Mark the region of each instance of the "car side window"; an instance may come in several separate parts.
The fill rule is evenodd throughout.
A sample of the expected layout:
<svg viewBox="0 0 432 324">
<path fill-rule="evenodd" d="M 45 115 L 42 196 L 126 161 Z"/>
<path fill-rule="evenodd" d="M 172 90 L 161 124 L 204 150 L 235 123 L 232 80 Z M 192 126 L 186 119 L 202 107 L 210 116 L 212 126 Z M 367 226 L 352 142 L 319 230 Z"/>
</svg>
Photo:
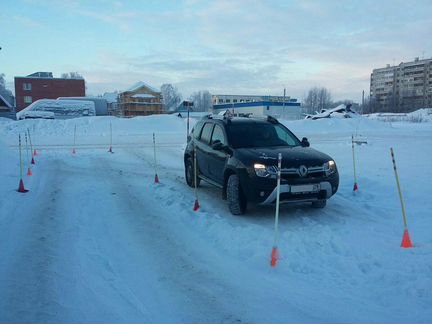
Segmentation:
<svg viewBox="0 0 432 324">
<path fill-rule="evenodd" d="M 211 145 L 215 143 L 216 141 L 220 141 L 221 143 L 225 145 L 226 143 L 226 141 L 224 133 L 222 127 L 218 125 L 215 125 L 213 132 L 212 138 L 211 141 Z"/>
<path fill-rule="evenodd" d="M 207 144 L 209 144 L 212 131 L 214 125 L 211 123 L 206 123 L 203 128 L 200 139 L 203 142 Z"/>
<path fill-rule="evenodd" d="M 193 130 L 193 135 L 195 139 L 199 139 L 199 137 L 200 137 L 203 124 L 204 123 L 201 122 L 197 123 Z"/>
<path fill-rule="evenodd" d="M 297 144 L 295 140 L 290 136 L 288 135 L 290 134 L 279 126 L 277 126 L 275 127 L 278 138 L 286 143 L 287 145 L 294 146 Z"/>
</svg>

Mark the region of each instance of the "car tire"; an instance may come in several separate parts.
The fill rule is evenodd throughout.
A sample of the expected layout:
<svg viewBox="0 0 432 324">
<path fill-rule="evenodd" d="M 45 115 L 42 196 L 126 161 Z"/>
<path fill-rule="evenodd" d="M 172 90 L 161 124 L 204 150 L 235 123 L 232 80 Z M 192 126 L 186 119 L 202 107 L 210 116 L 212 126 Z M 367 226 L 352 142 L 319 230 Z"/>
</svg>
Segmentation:
<svg viewBox="0 0 432 324">
<path fill-rule="evenodd" d="M 240 184 L 239 178 L 235 173 L 229 176 L 227 184 L 227 199 L 230 212 L 234 215 L 241 215 L 245 213 L 247 205 L 247 201 L 242 191 Z"/>
<path fill-rule="evenodd" d="M 326 205 L 327 200 L 323 199 L 324 200 L 320 200 L 312 202 L 312 207 L 315 208 L 324 208 Z"/>
<path fill-rule="evenodd" d="M 192 158 L 188 158 L 186 161 L 185 166 L 185 175 L 186 181 L 189 186 L 193 188 L 195 187 L 194 163 L 193 164 Z M 197 187 L 199 187 L 201 179 L 197 176 L 196 178 L 197 182 Z"/>
</svg>

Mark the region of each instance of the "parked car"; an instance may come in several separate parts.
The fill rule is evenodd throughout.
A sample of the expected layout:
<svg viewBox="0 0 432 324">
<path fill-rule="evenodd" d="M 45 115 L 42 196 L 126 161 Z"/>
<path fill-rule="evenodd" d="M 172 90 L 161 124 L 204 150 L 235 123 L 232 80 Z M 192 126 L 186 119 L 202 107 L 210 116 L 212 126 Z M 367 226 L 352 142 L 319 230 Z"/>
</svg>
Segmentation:
<svg viewBox="0 0 432 324">
<path fill-rule="evenodd" d="M 276 201 L 277 165 L 278 152 L 282 154 L 281 180 L 280 197 L 281 202 L 311 202 L 313 207 L 321 208 L 325 207 L 327 199 L 336 193 L 339 185 L 339 176 L 335 161 L 329 156 L 310 147 L 308 140 L 304 137 L 301 142 L 291 131 L 272 117 L 262 118 L 207 116 L 198 122 L 191 132 L 184 154 L 185 176 L 187 184 L 192 187 L 198 184 L 203 180 L 222 189 L 222 198 L 228 200 L 229 211 L 236 215 L 244 213 L 248 204 L 271 204 Z M 194 172 L 196 160 L 196 178 Z"/>
</svg>

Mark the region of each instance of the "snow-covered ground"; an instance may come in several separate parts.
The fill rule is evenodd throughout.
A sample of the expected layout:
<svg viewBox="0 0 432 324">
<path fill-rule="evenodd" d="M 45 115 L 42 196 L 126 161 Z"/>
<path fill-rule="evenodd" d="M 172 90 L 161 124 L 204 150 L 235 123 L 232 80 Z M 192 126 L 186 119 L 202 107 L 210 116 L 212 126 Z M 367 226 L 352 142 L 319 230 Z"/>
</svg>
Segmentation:
<svg viewBox="0 0 432 324">
<path fill-rule="evenodd" d="M 336 160 L 341 178 L 339 190 L 323 210 L 316 210 L 307 205 L 281 206 L 279 249 L 281 256 L 276 268 L 270 268 L 270 254 L 273 242 L 274 207 L 255 207 L 242 217 L 231 215 L 218 189 L 204 183 L 198 192 L 201 210 L 193 212 L 194 194 L 184 181 L 183 154 L 186 137 L 186 120 L 173 116 L 152 116 L 129 119 L 102 117 L 81 118 L 70 120 L 26 120 L 18 122 L 0 118 L 0 322 L 290 322 L 313 323 L 343 322 L 398 323 L 432 323 L 432 208 L 431 189 L 432 123 L 387 123 L 363 118 L 306 120 L 284 123 L 300 137 L 307 136 L 313 147 L 326 152 Z M 17 137 L 28 128 L 38 153 L 32 177 L 24 176 L 27 194 L 16 193 L 19 177 Z M 407 215 L 408 225 L 414 249 L 400 249 L 403 230 L 403 223 L 390 155 L 389 147 L 394 148 Z M 362 135 L 369 143 L 356 147 L 359 193 L 353 194 L 351 134 Z M 159 185 L 154 184 L 152 132 L 156 132 Z M 74 125 L 77 129 L 77 155 L 72 155 Z M 111 122 L 113 130 L 113 154 L 108 153 Z M 28 168 L 27 155 L 23 151 L 24 171 Z"/>
</svg>

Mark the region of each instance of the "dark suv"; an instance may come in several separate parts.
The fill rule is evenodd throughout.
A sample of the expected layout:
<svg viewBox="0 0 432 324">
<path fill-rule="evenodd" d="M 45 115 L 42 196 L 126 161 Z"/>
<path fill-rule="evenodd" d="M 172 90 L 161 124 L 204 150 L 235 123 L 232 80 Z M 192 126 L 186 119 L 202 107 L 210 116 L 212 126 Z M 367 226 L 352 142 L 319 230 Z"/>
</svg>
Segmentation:
<svg viewBox="0 0 432 324">
<path fill-rule="evenodd" d="M 280 202 L 312 202 L 312 206 L 319 208 L 325 207 L 326 201 L 338 190 L 339 176 L 335 162 L 331 157 L 309 147 L 309 141 L 305 138 L 301 141 L 288 129 L 274 118 L 225 117 L 209 115 L 198 121 L 188 137 L 188 141 L 184 156 L 186 183 L 193 188 L 195 184 L 194 152 L 196 152 L 197 187 L 201 179 L 222 189 L 222 198 L 228 200 L 229 208 L 232 214 L 243 214 L 248 203 L 271 204 L 276 201 L 276 194 L 278 153 L 282 154 Z"/>
</svg>

